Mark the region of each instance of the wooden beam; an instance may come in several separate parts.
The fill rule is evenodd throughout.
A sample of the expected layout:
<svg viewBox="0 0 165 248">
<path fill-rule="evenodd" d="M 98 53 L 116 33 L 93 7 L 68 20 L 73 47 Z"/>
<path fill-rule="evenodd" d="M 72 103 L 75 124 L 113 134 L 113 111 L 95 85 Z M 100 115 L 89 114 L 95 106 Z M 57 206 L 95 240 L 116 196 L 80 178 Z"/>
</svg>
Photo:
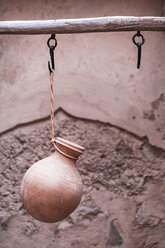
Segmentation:
<svg viewBox="0 0 165 248">
<path fill-rule="evenodd" d="M 35 21 L 0 21 L 0 34 L 21 34 L 25 35 L 25 34 L 29 35 L 42 34 L 49 34 L 53 33 L 58 34 L 83 33 L 98 32 L 106 32 L 129 31 L 138 31 L 136 30 L 145 31 L 165 31 L 165 17 L 143 17 L 121 16 L 115 16 L 113 17 L 105 17 L 93 18 L 71 19 L 48 20 L 40 21 L 41 20 Z"/>
</svg>

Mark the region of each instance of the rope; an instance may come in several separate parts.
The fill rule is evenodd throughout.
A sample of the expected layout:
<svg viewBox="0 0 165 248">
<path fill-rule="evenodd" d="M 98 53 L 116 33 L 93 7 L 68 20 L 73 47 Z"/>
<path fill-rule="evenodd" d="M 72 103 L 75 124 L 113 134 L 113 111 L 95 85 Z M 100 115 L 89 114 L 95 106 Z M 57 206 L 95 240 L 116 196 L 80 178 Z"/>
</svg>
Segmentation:
<svg viewBox="0 0 165 248">
<path fill-rule="evenodd" d="M 56 140 L 54 136 L 54 94 L 53 96 L 54 90 L 54 71 L 50 72 L 50 87 L 51 91 L 50 89 L 51 93 L 51 113 L 50 117 L 51 121 L 51 141 L 50 141 L 53 146 L 55 146 L 55 147 L 57 150 L 59 152 L 65 156 L 71 159 L 76 160 L 77 160 L 77 158 L 67 154 L 67 153 L 64 152 L 59 149 L 56 144 Z"/>
<path fill-rule="evenodd" d="M 53 146 L 55 141 L 54 132 L 54 98 L 53 94 L 54 90 L 53 84 L 54 80 L 54 72 L 53 70 L 50 74 L 50 81 L 51 97 L 51 113 L 50 117 L 51 121 L 51 143 Z"/>
</svg>

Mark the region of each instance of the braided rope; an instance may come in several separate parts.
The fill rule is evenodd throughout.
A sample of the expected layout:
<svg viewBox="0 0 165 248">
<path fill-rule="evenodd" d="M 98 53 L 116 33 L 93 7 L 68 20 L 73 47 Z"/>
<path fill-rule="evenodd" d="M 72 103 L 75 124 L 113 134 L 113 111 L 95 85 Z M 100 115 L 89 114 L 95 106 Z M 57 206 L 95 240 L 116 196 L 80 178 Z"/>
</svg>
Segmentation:
<svg viewBox="0 0 165 248">
<path fill-rule="evenodd" d="M 54 72 L 53 70 L 50 74 L 50 85 L 51 101 L 51 112 L 50 116 L 51 124 L 51 141 L 50 141 L 53 146 L 55 146 L 56 150 L 65 156 L 71 159 L 76 160 L 77 160 L 77 158 L 66 153 L 62 151 L 58 148 L 56 144 L 56 140 L 54 136 L 54 94 L 53 96 L 54 90 Z"/>
<path fill-rule="evenodd" d="M 50 81 L 51 97 L 51 113 L 50 117 L 51 121 L 51 143 L 53 146 L 55 141 L 54 132 L 54 98 L 53 94 L 54 90 L 53 84 L 54 80 L 54 72 L 53 70 L 50 74 Z"/>
</svg>

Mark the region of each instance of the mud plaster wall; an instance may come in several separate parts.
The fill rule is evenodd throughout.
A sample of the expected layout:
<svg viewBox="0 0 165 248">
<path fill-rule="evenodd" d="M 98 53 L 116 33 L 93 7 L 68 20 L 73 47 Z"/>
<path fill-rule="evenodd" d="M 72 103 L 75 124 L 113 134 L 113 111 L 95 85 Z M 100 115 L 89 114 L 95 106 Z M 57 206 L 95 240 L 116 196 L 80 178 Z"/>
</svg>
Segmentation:
<svg viewBox="0 0 165 248">
<path fill-rule="evenodd" d="M 80 205 L 69 217 L 62 221 L 55 224 L 47 224 L 41 223 L 35 220 L 27 214 L 22 205 L 19 194 L 21 181 L 24 174 L 31 164 L 47 156 L 51 153 L 50 141 L 49 137 L 50 133 L 50 125 L 49 120 L 38 122 L 18 128 L 2 136 L 0 140 L 1 163 L 0 172 L 0 248 L 6 248 L 21 247 L 42 248 L 65 247 L 69 248 L 74 247 L 79 248 L 90 247 L 105 248 L 103 247 L 140 248 L 165 248 L 164 232 L 165 224 L 165 170 L 164 163 L 165 155 L 163 150 L 154 148 L 147 142 L 108 124 L 74 118 L 61 111 L 56 114 L 55 135 L 77 143 L 85 147 L 85 153 L 78 159 L 77 167 L 83 179 L 83 197 Z"/>
<path fill-rule="evenodd" d="M 36 221 L 27 214 L 22 205 L 19 194 L 22 177 L 30 165 L 50 154 L 50 120 L 35 121 L 49 115 L 49 82 L 47 69 L 48 51 L 46 46 L 47 36 L 20 36 L 0 36 L 0 59 L 1 63 L 0 72 L 0 128 L 2 132 L 22 123 L 33 122 L 14 129 L 0 136 L 0 248 L 26 247 L 40 248 L 72 248 L 96 247 L 101 248 L 117 247 L 126 248 L 165 248 L 164 234 L 165 222 L 165 192 L 164 188 L 165 171 L 164 162 L 165 158 L 164 150 L 157 147 L 164 147 L 164 105 L 165 101 L 164 88 L 164 33 L 144 33 L 146 40 L 143 50 L 141 71 L 136 71 L 136 50 L 131 41 L 132 33 L 126 33 L 67 35 L 58 35 L 59 44 L 56 53 L 55 105 L 57 109 L 61 107 L 76 117 L 84 117 L 92 120 L 72 117 L 60 110 L 56 114 L 55 131 L 56 135 L 78 143 L 86 148 L 85 152 L 78 161 L 77 166 L 83 180 L 84 194 L 80 205 L 73 214 L 61 222 L 54 224 L 44 224 Z M 1 20 L 30 19 L 44 19 L 67 18 L 112 15 L 153 15 L 160 16 L 162 12 L 162 1 L 129 1 L 29 1 L 0 1 Z M 149 138 L 149 142 L 146 137 L 140 138 L 146 134 Z"/>
<path fill-rule="evenodd" d="M 110 123 L 119 126 L 140 136 L 147 136 L 152 145 L 165 148 L 164 129 L 164 101 L 165 97 L 164 92 L 165 87 L 164 78 L 165 61 L 164 52 L 165 34 L 162 32 L 143 32 L 145 39 L 146 39 L 142 54 L 142 66 L 140 70 L 136 70 L 137 49 L 132 42 L 132 37 L 135 32 L 125 32 L 121 33 L 110 33 L 63 35 L 57 35 L 58 45 L 56 52 L 55 101 L 56 110 L 60 107 L 71 114 L 77 116 Z M 0 133 L 19 124 L 43 118 L 49 115 L 49 82 L 47 64 L 49 57 L 48 49 L 46 43 L 49 36 L 0 36 L 0 116 L 1 120 Z M 6 1 L 0 0 L 0 20 L 18 20 L 22 19 L 27 20 L 89 17 L 115 15 L 158 16 L 163 16 L 163 0 L 141 0 L 137 1 L 131 0 L 124 1 L 120 0 L 110 1 L 79 1 L 69 0 L 43 1 L 39 0 L 35 1 L 20 1 L 16 0 L 10 1 Z"/>
</svg>

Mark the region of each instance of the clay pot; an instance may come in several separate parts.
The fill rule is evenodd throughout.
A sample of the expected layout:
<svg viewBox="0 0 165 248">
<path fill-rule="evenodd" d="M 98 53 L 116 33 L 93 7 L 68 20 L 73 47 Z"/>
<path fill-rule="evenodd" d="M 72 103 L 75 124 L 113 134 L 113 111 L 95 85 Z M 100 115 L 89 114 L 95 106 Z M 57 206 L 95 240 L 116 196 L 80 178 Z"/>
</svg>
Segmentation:
<svg viewBox="0 0 165 248">
<path fill-rule="evenodd" d="M 24 206 L 28 213 L 38 220 L 44 222 L 51 223 L 56 222 L 63 219 L 73 212 L 80 202 L 82 195 L 82 182 L 79 174 L 75 166 L 76 161 L 80 154 L 83 154 L 84 148 L 61 138 L 56 138 L 56 151 L 50 156 L 37 162 L 30 167 L 25 174 L 22 182 L 21 189 L 21 196 Z"/>
</svg>

